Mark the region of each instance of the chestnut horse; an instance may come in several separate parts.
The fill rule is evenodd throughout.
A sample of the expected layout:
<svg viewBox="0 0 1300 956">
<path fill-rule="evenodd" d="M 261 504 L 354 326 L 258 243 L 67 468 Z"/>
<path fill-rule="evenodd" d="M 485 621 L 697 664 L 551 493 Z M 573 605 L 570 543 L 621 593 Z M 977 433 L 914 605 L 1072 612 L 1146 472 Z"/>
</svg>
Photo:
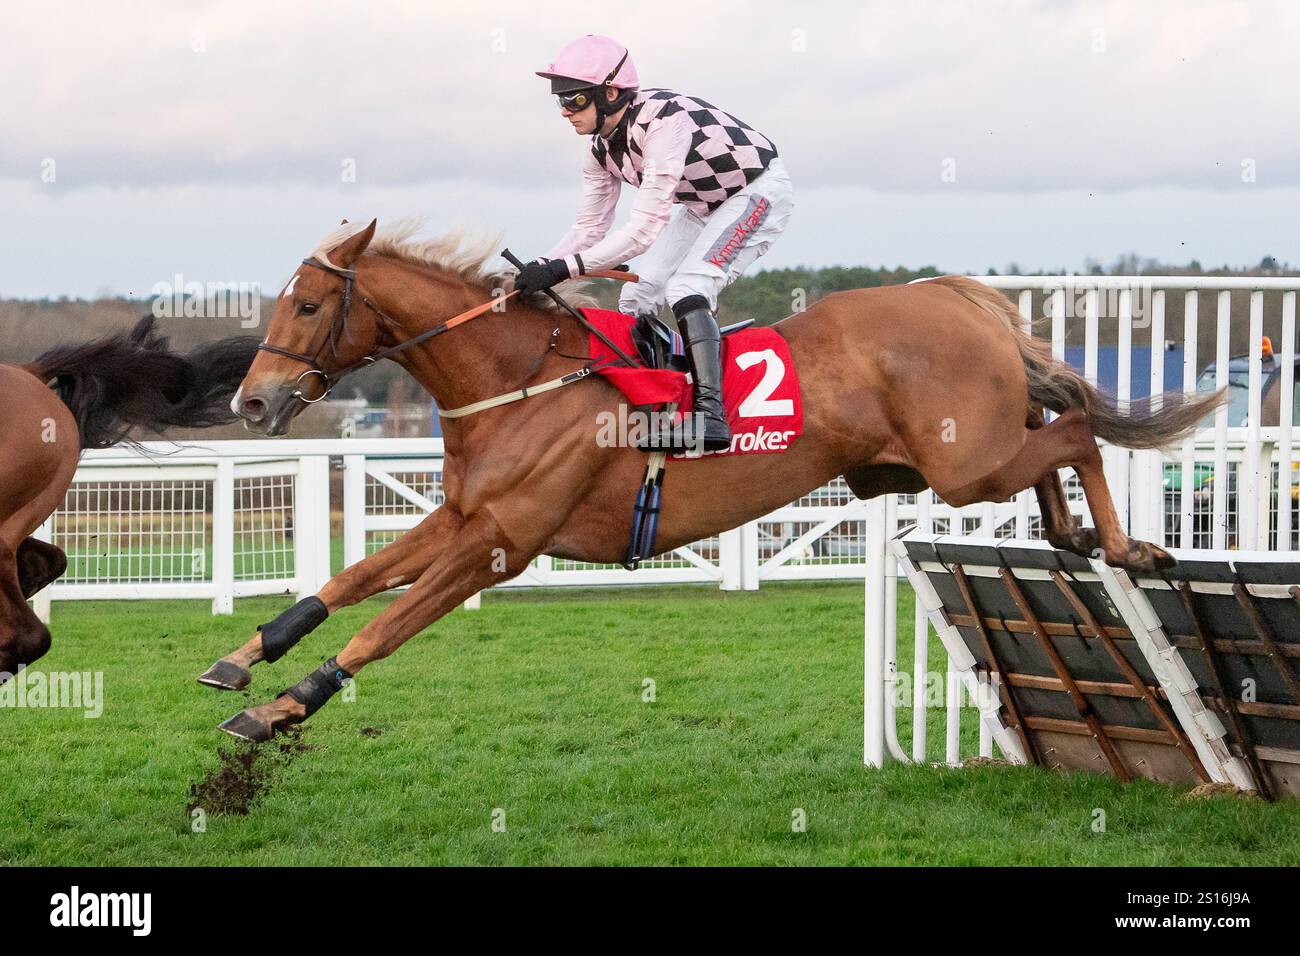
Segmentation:
<svg viewBox="0 0 1300 956">
<path fill-rule="evenodd" d="M 1167 392 L 1157 410 L 1140 401 L 1123 411 L 1021 328 L 1018 314 L 1004 296 L 967 277 L 945 276 L 925 283 L 836 293 L 777 324 L 798 367 L 805 430 L 784 453 L 668 461 L 657 547 L 661 553 L 753 520 L 842 475 L 859 498 L 931 488 L 951 506 L 1005 499 L 1034 486 L 1042 509 L 1046 538 L 1055 546 L 1141 572 L 1172 565 L 1164 549 L 1126 536 L 1109 495 L 1096 438 L 1130 448 L 1168 447 L 1190 432 L 1223 395 L 1194 398 Z M 599 563 L 620 561 L 628 542 L 634 498 L 647 460 L 640 450 L 598 444 L 598 424 L 620 405 L 621 395 L 607 380 L 593 374 L 568 386 L 444 421 L 444 504 L 395 542 L 345 570 L 320 590 L 259 629 L 245 645 L 213 665 L 199 681 L 226 690 L 248 686 L 252 664 L 278 658 L 333 611 L 402 584 L 411 586 L 351 638 L 335 658 L 274 700 L 234 715 L 221 729 L 257 741 L 309 716 L 364 666 L 385 657 L 473 594 L 516 576 L 539 554 Z M 252 431 L 281 436 L 306 403 L 320 399 L 339 376 L 375 357 L 393 357 L 427 388 L 442 409 L 456 409 L 581 370 L 589 335 L 572 316 L 500 294 L 510 278 L 483 273 L 486 250 L 476 257 L 449 240 L 416 244 L 409 228 L 376 238 L 373 223 L 332 234 L 295 273 L 278 299 L 265 342 L 232 404 Z M 1079 474 L 1096 528 L 1084 528 L 1070 515 L 1058 470 L 1064 466 Z M 1045 426 L 1044 407 L 1059 415 Z"/>
<path fill-rule="evenodd" d="M 186 357 L 167 350 L 167 340 L 154 333 L 152 317 L 145 317 L 131 330 L 85 344 L 59 346 L 26 365 L 0 365 L 0 390 L 4 421 L 0 434 L 0 674 L 11 674 L 43 656 L 50 646 L 51 634 L 26 601 L 65 571 L 68 558 L 58 546 L 31 537 L 62 501 L 72 480 L 83 448 L 105 448 L 123 439 L 135 428 L 157 431 L 167 427 L 202 427 L 234 419 L 227 404 L 253 359 L 257 339 L 242 336 L 199 347 Z"/>
</svg>

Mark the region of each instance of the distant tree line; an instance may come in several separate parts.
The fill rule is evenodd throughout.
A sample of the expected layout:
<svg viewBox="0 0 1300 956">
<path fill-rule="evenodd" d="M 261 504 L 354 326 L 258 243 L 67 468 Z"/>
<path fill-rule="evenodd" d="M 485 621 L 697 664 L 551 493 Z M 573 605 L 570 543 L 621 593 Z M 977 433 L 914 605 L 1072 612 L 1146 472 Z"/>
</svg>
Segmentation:
<svg viewBox="0 0 1300 956">
<path fill-rule="evenodd" d="M 937 266 L 914 269 L 903 267 L 832 266 L 819 268 L 799 267 L 755 271 L 745 276 L 723 292 L 719 302 L 719 318 L 724 324 L 750 318 L 762 325 L 770 325 L 836 291 L 892 285 L 944 274 Z M 0 362 L 25 362 L 60 342 L 88 340 L 128 326 L 149 310 L 149 301 L 123 298 L 71 299 L 66 298 L 22 300 L 0 299 Z M 1177 267 L 1128 253 L 1106 266 L 1094 260 L 1086 260 L 1084 275 L 1295 275 L 1293 266 L 1266 255 L 1256 267 L 1205 269 L 1198 261 Z M 399 400 L 419 401 L 419 390 L 394 363 L 382 363 L 353 376 L 339 391 L 338 398 L 360 396 L 376 406 Z M 186 349 L 213 338 L 239 334 L 264 334 L 264 329 L 242 329 L 237 318 L 174 319 L 160 319 L 160 326 L 177 348 Z M 611 282 L 596 282 L 589 291 L 605 308 L 617 308 L 618 285 Z M 262 300 L 263 319 L 272 315 L 274 300 Z M 1014 262 L 1005 268 L 1004 274 L 1024 274 Z M 1059 275 L 1070 270 L 1060 269 L 1030 274 Z M 991 268 L 988 275 L 1000 274 Z"/>
</svg>

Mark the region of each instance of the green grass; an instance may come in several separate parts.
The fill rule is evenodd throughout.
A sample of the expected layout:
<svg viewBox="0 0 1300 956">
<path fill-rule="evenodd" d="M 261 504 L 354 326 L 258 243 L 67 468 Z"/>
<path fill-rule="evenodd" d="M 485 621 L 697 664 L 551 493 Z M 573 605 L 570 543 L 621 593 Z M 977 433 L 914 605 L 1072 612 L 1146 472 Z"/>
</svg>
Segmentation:
<svg viewBox="0 0 1300 956">
<path fill-rule="evenodd" d="M 211 618 L 206 602 L 83 602 L 55 604 L 55 646 L 38 670 L 103 670 L 106 712 L 97 720 L 69 710 L 0 710 L 0 865 L 25 864 L 980 864 L 1215 865 L 1300 863 L 1300 801 L 1271 805 L 1236 798 L 1188 799 L 1186 788 L 1011 767 L 865 769 L 861 764 L 862 614 L 860 585 L 791 584 L 740 594 L 699 587 L 488 594 L 479 612 L 458 611 L 359 677 L 356 703 L 336 699 L 308 723 L 307 750 L 282 771 L 248 816 L 209 816 L 205 833 L 190 832 L 187 787 L 217 765 L 218 721 L 298 680 L 384 604 L 378 600 L 336 615 L 283 661 L 259 668 L 250 694 L 222 694 L 195 684 L 194 676 L 286 604 L 285 598 L 240 601 L 234 618 Z M 901 587 L 899 619 L 910 632 L 911 594 Z M 933 713 L 929 739 L 942 745 L 942 712 Z M 791 832 L 795 809 L 807 814 L 807 832 Z M 909 670 L 910 638 L 900 638 L 901 670 Z M 505 809 L 505 833 L 491 828 L 494 808 Z M 655 681 L 656 701 L 642 701 L 645 678 Z M 1105 812 L 1106 832 L 1091 830 L 1096 809 Z"/>
</svg>

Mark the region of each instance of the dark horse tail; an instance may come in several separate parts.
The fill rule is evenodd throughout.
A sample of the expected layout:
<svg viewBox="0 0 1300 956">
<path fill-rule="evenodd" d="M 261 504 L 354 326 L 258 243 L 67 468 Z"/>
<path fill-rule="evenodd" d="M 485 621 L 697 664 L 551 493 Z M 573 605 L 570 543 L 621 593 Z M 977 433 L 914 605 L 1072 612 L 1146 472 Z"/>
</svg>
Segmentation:
<svg viewBox="0 0 1300 956">
<path fill-rule="evenodd" d="M 1031 405 L 1060 413 L 1074 407 L 1085 411 L 1094 435 L 1113 444 L 1130 449 L 1158 449 L 1168 452 L 1193 433 L 1203 418 L 1228 400 L 1227 388 L 1197 397 L 1174 392 L 1129 401 L 1123 409 L 1114 398 L 1100 391 L 1069 365 L 1053 357 L 1050 341 L 1033 337 L 1023 330 L 1018 310 L 1003 293 L 974 280 L 959 276 L 944 276 L 929 281 L 946 286 L 1000 319 L 1015 337 L 1025 369 Z"/>
<path fill-rule="evenodd" d="M 236 417 L 228 405 L 255 357 L 258 339 L 245 336 L 228 338 L 198 347 L 184 356 L 169 350 L 167 338 L 157 333 L 153 316 L 145 316 L 128 332 L 118 332 L 88 343 L 58 346 L 23 367 L 51 386 L 75 416 L 82 448 L 105 448 L 124 440 L 134 428 L 155 432 L 171 427 L 205 427 L 233 421 Z"/>
</svg>

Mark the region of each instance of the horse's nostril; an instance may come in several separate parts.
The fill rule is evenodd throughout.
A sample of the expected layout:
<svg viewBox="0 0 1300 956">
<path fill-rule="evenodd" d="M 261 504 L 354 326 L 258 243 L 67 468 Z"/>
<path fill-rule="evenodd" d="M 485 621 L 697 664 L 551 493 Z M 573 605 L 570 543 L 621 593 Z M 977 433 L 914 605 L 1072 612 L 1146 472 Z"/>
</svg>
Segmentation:
<svg viewBox="0 0 1300 956">
<path fill-rule="evenodd" d="M 267 408 L 266 402 L 260 398 L 250 398 L 243 401 L 241 407 L 241 416 L 246 419 L 253 422 L 259 422 L 266 416 Z"/>
</svg>

